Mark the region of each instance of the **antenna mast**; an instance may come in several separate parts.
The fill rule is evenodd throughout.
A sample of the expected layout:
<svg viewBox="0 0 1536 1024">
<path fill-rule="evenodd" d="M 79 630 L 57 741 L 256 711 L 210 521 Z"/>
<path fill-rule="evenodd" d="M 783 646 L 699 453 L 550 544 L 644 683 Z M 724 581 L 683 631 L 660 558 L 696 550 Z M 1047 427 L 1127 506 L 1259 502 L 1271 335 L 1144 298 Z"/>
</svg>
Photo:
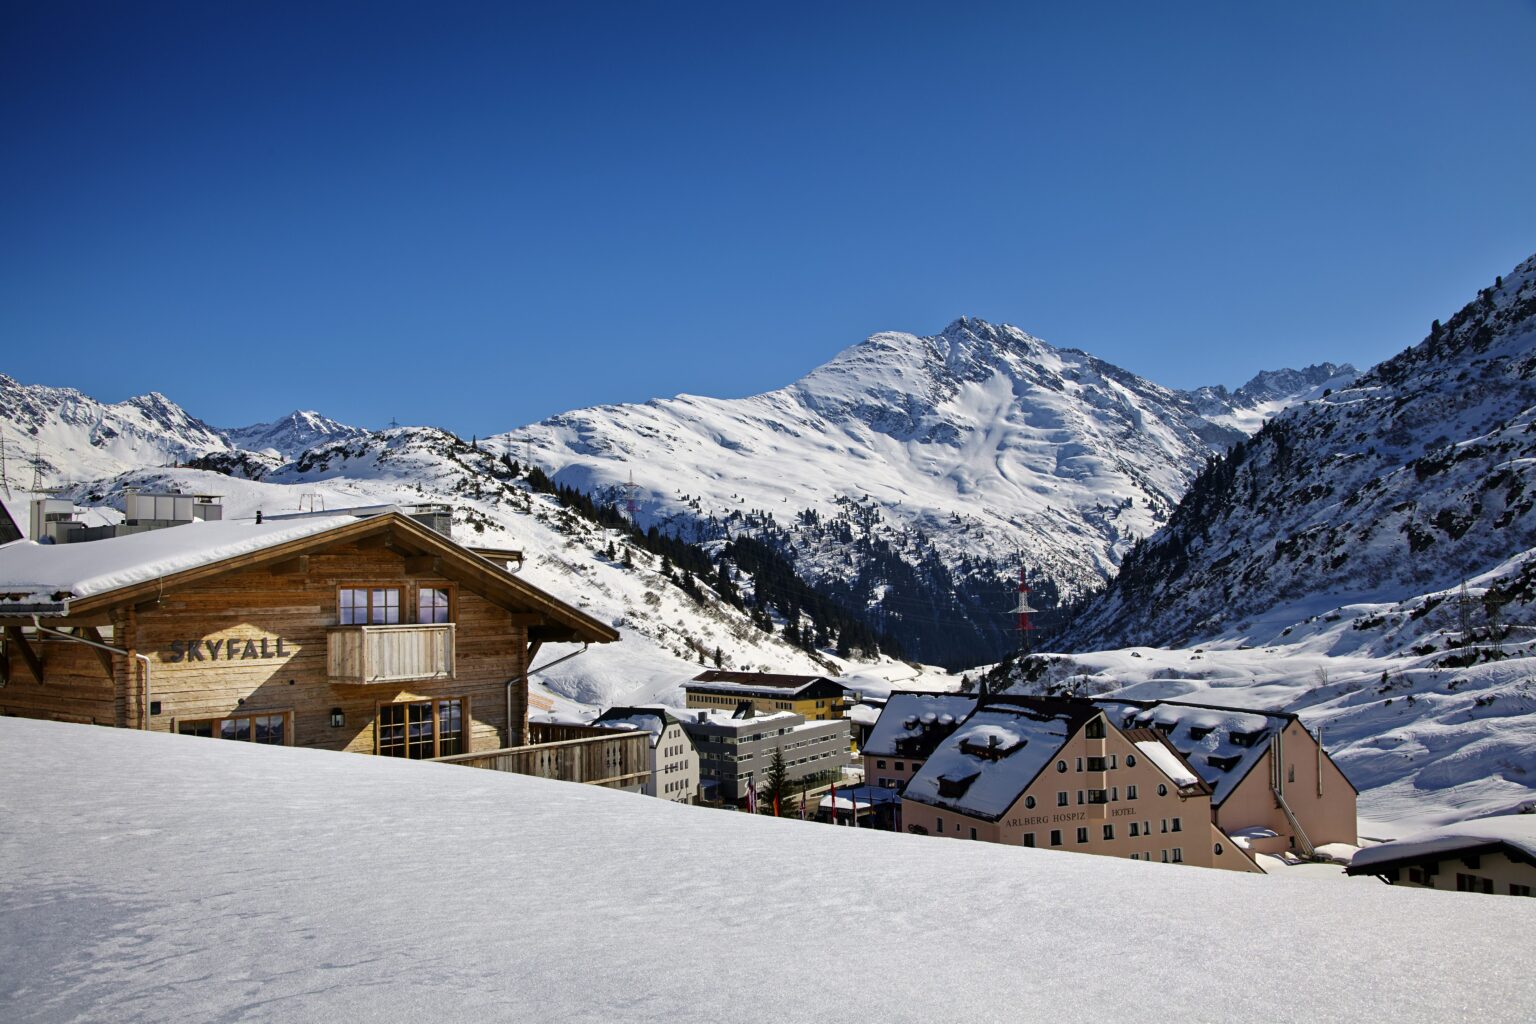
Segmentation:
<svg viewBox="0 0 1536 1024">
<path fill-rule="evenodd" d="M 1017 616 L 1016 628 L 1020 636 L 1020 654 L 1029 653 L 1031 642 L 1030 634 L 1036 630 L 1031 617 L 1037 610 L 1029 605 L 1028 598 L 1030 591 L 1025 578 L 1025 569 L 1021 560 L 1017 603 L 1010 613 Z"/>
</svg>

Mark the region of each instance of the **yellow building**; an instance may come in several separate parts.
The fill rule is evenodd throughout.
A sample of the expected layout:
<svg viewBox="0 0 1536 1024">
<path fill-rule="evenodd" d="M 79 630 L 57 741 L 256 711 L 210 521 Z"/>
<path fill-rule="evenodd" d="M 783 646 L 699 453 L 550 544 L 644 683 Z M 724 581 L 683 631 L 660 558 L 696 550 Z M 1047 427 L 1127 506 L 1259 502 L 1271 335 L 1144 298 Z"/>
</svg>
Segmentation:
<svg viewBox="0 0 1536 1024">
<path fill-rule="evenodd" d="M 759 712 L 791 711 L 810 721 L 841 719 L 845 717 L 844 688 L 827 677 L 783 674 L 710 670 L 701 673 L 684 686 L 687 708 L 734 709 L 742 703 L 749 703 Z"/>
</svg>

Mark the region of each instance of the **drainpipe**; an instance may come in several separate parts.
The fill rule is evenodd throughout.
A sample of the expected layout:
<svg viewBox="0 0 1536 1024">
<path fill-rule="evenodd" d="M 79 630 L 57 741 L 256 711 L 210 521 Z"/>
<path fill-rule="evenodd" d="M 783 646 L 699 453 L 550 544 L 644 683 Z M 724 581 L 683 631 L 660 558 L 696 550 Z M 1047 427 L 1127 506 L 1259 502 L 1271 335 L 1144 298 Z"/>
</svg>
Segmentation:
<svg viewBox="0 0 1536 1024">
<path fill-rule="evenodd" d="M 136 659 L 141 663 L 143 678 L 143 687 L 141 717 L 141 728 L 147 732 L 150 728 L 151 664 L 149 657 L 143 654 L 101 643 L 41 625 L 39 615 L 33 614 L 34 627 L 38 632 L 58 637 L 62 639 Z"/>
<path fill-rule="evenodd" d="M 513 718 L 513 688 L 520 680 L 526 685 L 528 678 L 535 673 L 542 672 L 556 665 L 585 653 L 589 646 L 589 642 L 583 642 L 582 649 L 557 658 L 537 668 L 529 668 L 520 676 L 509 679 L 506 685 L 507 720 L 509 731 L 509 739 Z"/>
</svg>

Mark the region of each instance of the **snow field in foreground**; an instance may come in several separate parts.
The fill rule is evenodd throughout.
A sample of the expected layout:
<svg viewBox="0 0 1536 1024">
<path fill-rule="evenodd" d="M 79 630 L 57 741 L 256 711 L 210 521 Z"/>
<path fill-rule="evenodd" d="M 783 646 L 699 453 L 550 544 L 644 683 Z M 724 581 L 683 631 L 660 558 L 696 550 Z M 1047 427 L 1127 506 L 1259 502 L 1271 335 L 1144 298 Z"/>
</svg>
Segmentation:
<svg viewBox="0 0 1536 1024">
<path fill-rule="evenodd" d="M 460 1020 L 1097 1021 L 1133 1016 L 1169 1021 L 1261 1020 L 1528 1021 L 1536 1014 L 1536 989 L 1526 963 L 1531 915 L 1524 901 L 1219 872 L 805 824 L 680 806 L 632 795 L 464 768 L 5 718 L 0 722 L 0 1001 L 6 1021 Z"/>
</svg>

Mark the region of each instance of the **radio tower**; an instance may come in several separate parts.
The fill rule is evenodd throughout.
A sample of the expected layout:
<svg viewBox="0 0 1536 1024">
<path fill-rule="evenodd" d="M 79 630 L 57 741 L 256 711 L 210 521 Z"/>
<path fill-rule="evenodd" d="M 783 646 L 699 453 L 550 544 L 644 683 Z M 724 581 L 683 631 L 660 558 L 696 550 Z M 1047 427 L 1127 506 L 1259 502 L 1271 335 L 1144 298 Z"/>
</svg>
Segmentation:
<svg viewBox="0 0 1536 1024">
<path fill-rule="evenodd" d="M 1024 568 L 1021 563 L 1017 605 L 1010 611 L 1017 616 L 1017 629 L 1020 635 L 1020 654 L 1029 653 L 1030 647 L 1030 635 L 1035 629 L 1031 617 L 1037 610 L 1028 605 L 1028 595 L 1031 589 L 1026 585 Z"/>
<path fill-rule="evenodd" d="M 625 507 L 632 526 L 637 526 L 636 522 L 637 504 L 635 497 L 636 491 L 636 486 L 633 480 L 633 474 L 632 469 L 629 474 L 629 479 L 625 487 L 626 500 Z"/>
</svg>

